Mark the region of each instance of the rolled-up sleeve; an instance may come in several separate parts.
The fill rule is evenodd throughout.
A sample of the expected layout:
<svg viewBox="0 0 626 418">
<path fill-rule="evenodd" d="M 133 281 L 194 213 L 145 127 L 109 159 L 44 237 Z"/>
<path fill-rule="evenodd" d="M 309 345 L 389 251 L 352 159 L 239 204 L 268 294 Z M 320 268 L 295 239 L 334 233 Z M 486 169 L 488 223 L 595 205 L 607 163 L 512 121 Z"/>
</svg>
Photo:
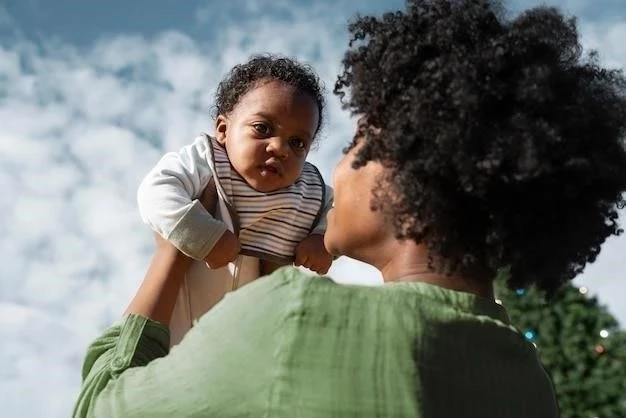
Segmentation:
<svg viewBox="0 0 626 418">
<path fill-rule="evenodd" d="M 182 341 L 168 352 L 169 332 L 164 326 L 141 316 L 132 314 L 115 324 L 89 346 L 82 371 L 83 382 L 73 413 L 74 417 L 132 418 L 137 417 L 191 417 L 262 416 L 268 407 L 272 385 L 276 378 L 276 365 L 280 358 L 286 335 L 285 322 L 288 317 L 286 306 L 294 298 L 294 275 L 304 275 L 296 269 L 281 269 L 269 277 L 257 280 L 228 295 L 198 321 Z"/>
<path fill-rule="evenodd" d="M 137 191 L 137 201 L 142 220 L 155 231 L 185 254 L 197 260 L 203 260 L 227 229 L 226 224 L 212 216 L 197 200 L 213 176 L 212 168 L 209 164 L 210 152 L 209 139 L 205 136 L 200 136 L 192 143 L 178 151 L 165 154 L 143 179 Z"/>
<path fill-rule="evenodd" d="M 109 386 L 110 382 L 115 382 L 122 374 L 130 369 L 147 365 L 154 360 L 167 355 L 169 350 L 169 330 L 160 324 L 138 315 L 129 315 L 123 320 L 115 324 L 89 346 L 83 365 L 82 373 L 83 385 L 73 413 L 73 417 L 88 417 L 145 416 L 143 415 L 122 415 L 121 411 L 129 412 L 128 407 L 132 404 L 135 411 L 146 410 L 153 399 L 143 396 L 141 387 L 125 386 L 121 381 Z M 107 401 L 99 402 L 96 406 L 96 400 L 107 397 Z M 146 386 L 151 386 L 150 382 L 145 381 Z"/>
</svg>

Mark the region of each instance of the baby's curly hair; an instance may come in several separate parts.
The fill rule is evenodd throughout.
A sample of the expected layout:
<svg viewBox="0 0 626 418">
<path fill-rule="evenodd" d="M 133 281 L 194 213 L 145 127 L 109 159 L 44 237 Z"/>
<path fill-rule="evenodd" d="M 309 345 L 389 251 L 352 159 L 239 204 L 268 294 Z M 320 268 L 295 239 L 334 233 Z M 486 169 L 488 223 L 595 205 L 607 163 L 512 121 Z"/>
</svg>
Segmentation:
<svg viewBox="0 0 626 418">
<path fill-rule="evenodd" d="M 295 88 L 300 92 L 311 95 L 317 105 L 319 117 L 315 134 L 319 133 L 322 126 L 325 106 L 324 89 L 320 79 L 310 66 L 301 63 L 293 59 L 269 54 L 252 56 L 247 62 L 234 66 L 219 84 L 217 88 L 213 117 L 216 117 L 221 114 L 225 115 L 231 112 L 243 96 L 261 81 L 268 80 L 280 81 Z"/>
<path fill-rule="evenodd" d="M 451 271 L 494 276 L 498 270 L 509 268 L 509 287 L 516 288 L 535 283 L 549 294 L 581 272 L 586 264 L 595 260 L 606 237 L 620 234 L 617 210 L 623 208 L 626 188 L 626 117 L 625 80 L 621 72 L 600 67 L 595 52 L 583 57 L 575 20 L 565 18 L 557 9 L 543 7 L 531 9 L 510 20 L 499 3 L 487 0 L 408 0 L 406 12 L 388 13 L 381 17 L 359 17 L 348 26 L 353 39 L 343 59 L 344 69 L 333 90 L 352 113 L 367 117 L 366 139 L 354 163 L 355 169 L 374 159 L 391 168 L 387 187 L 374 193 L 374 206 L 392 219 L 397 237 L 428 243 L 433 259 L 445 259 Z"/>
</svg>

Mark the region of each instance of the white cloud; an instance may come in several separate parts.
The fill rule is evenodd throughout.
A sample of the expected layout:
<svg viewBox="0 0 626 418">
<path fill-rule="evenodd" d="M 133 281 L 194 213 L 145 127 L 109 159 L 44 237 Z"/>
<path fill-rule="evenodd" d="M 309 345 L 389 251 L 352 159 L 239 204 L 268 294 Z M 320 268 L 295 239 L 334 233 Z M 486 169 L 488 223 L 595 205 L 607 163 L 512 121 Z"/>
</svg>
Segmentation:
<svg viewBox="0 0 626 418">
<path fill-rule="evenodd" d="M 87 50 L 78 51 L 71 46 L 55 43 L 39 48 L 23 42 L 0 47 L 0 184 L 4 198 L 0 200 L 2 240 L 0 244 L 0 330 L 6 342 L 0 345 L 0 409 L 10 416 L 35 417 L 67 417 L 78 387 L 80 362 L 87 343 L 119 314 L 132 295 L 144 273 L 152 245 L 149 230 L 140 222 L 135 203 L 135 190 L 142 176 L 164 151 L 177 149 L 212 124 L 207 111 L 217 81 L 232 65 L 247 58 L 250 53 L 266 51 L 291 55 L 312 62 L 331 90 L 345 43 L 343 18 L 314 6 L 277 21 L 262 12 L 255 22 L 254 37 L 247 27 L 226 26 L 212 42 L 197 42 L 176 31 L 165 32 L 152 39 L 128 35 L 103 39 Z M 623 236 L 608 243 L 602 256 L 580 280 L 597 290 L 601 298 L 626 322 L 626 310 L 616 296 L 624 291 L 618 275 L 624 267 L 619 257 L 626 248 L 626 241 Z M 312 156 L 328 181 L 341 147 L 352 136 L 352 122 L 340 109 L 337 100 L 329 95 L 328 123 L 320 150 Z M 342 282 L 378 283 L 378 275 L 372 268 L 342 258 L 332 269 L 332 275 Z M 619 33 L 622 26 L 603 29 L 589 28 L 590 37 L 621 66 L 626 61 Z M 197 19 L 209 18 L 200 12 Z"/>
<path fill-rule="evenodd" d="M 122 311 L 142 278 L 152 247 L 150 233 L 140 221 L 135 204 L 135 192 L 140 179 L 164 151 L 177 149 L 212 124 L 207 109 L 217 82 L 230 67 L 254 52 L 270 51 L 304 58 L 315 55 L 315 65 L 331 84 L 336 71 L 343 42 L 337 43 L 337 28 L 325 27 L 319 19 L 301 16 L 291 22 L 275 23 L 266 16 L 259 20 L 254 38 L 247 38 L 247 31 L 230 27 L 221 32 L 219 40 L 201 44 L 175 31 L 165 32 L 151 40 L 138 36 L 119 36 L 102 40 L 83 52 L 57 42 L 41 47 L 23 42 L 0 46 L 0 183 L 3 189 L 0 252 L 2 267 L 0 274 L 0 330 L 10 343 L 0 346 L 0 377 L 1 409 L 13 417 L 67 416 L 79 384 L 80 363 L 87 343 Z M 329 110 L 332 120 L 327 129 L 327 141 L 350 137 L 349 118 L 339 112 L 338 104 L 331 100 Z M 317 162 L 326 161 L 332 150 L 328 143 L 316 157 Z M 344 261 L 335 269 L 341 277 L 350 275 Z M 322 168 L 327 178 L 332 166 L 325 163 Z"/>
<path fill-rule="evenodd" d="M 601 53 L 602 62 L 609 67 L 625 69 L 626 63 L 626 45 L 624 41 L 626 38 L 626 18 L 611 25 L 604 25 L 582 24 L 581 29 L 582 38 L 584 46 L 590 49 L 595 49 Z"/>
<path fill-rule="evenodd" d="M 624 275 L 626 247 L 626 233 L 618 237 L 611 237 L 603 246 L 602 251 L 595 263 L 588 266 L 582 275 L 575 280 L 577 284 L 587 286 L 591 292 L 599 297 L 600 302 L 608 306 L 611 313 L 618 318 L 622 327 L 626 327 L 626 306 L 623 301 L 626 290 L 626 284 L 623 277 Z M 597 50 L 600 54 L 600 58 L 603 64 L 611 68 L 624 70 L 626 66 L 626 45 L 624 41 L 626 37 L 626 21 L 621 21 L 608 25 L 586 24 L 582 22 L 581 27 L 582 43 L 585 48 Z M 626 210 L 621 210 L 620 219 L 622 228 L 626 229 Z"/>
</svg>

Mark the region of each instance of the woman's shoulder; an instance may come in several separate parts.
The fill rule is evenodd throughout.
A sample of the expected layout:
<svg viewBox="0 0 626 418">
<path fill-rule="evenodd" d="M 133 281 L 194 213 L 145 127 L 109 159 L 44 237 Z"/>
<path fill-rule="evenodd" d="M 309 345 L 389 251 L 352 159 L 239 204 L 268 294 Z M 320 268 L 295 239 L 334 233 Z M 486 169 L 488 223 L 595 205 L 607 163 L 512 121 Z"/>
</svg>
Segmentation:
<svg viewBox="0 0 626 418">
<path fill-rule="evenodd" d="M 421 291 L 401 285 L 396 286 L 370 285 L 351 283 L 341 283 L 334 281 L 331 277 L 315 275 L 293 266 L 286 266 L 278 269 L 271 274 L 253 281 L 236 292 L 248 293 L 258 298 L 262 294 L 274 294 L 292 297 L 300 296 L 309 300 L 318 299 L 325 301 L 352 299 L 362 300 L 367 299 L 376 299 L 407 296 L 415 297 L 424 296 Z"/>
<path fill-rule="evenodd" d="M 376 303 L 381 303 L 388 295 L 383 286 L 374 286 L 338 283 L 328 276 L 319 276 L 292 266 L 287 266 L 278 269 L 269 275 L 258 279 L 246 285 L 234 293 L 241 299 L 242 304 L 251 303 L 255 300 L 266 300 L 268 304 L 274 306 L 267 308 L 280 310 L 289 315 L 312 310 L 318 312 L 331 312 L 342 307 Z"/>
<path fill-rule="evenodd" d="M 342 316 L 353 310 L 356 315 L 363 316 L 365 311 L 372 311 L 379 307 L 391 315 L 411 312 L 423 320 L 448 315 L 468 318 L 489 317 L 498 322 L 506 325 L 510 322 L 503 308 L 493 300 L 484 298 L 468 293 L 455 291 L 420 282 L 395 283 L 376 286 L 338 283 L 325 276 L 315 276 L 294 267 L 283 267 L 268 276 L 259 279 L 245 286 L 241 291 L 245 291 L 253 300 L 268 299 L 268 303 L 287 309 L 292 313 L 296 310 L 304 312 L 313 311 L 330 313 L 336 311 Z"/>
<path fill-rule="evenodd" d="M 337 287 L 337 285 L 331 278 L 324 276 L 315 276 L 300 269 L 290 266 L 286 266 L 280 268 L 268 275 L 260 278 L 250 283 L 239 289 L 236 293 L 248 293 L 256 297 L 266 294 L 292 294 L 317 292 L 329 287 Z"/>
<path fill-rule="evenodd" d="M 236 291 L 228 294 L 225 299 L 232 299 L 243 305 L 248 304 L 258 305 L 261 300 L 269 305 L 273 305 L 276 309 L 293 308 L 300 304 L 323 303 L 333 303 L 333 300 L 340 299 L 342 294 L 348 291 L 347 286 L 336 283 L 330 277 L 314 275 L 293 266 L 286 266 L 278 269 L 272 273 L 247 284 Z"/>
</svg>

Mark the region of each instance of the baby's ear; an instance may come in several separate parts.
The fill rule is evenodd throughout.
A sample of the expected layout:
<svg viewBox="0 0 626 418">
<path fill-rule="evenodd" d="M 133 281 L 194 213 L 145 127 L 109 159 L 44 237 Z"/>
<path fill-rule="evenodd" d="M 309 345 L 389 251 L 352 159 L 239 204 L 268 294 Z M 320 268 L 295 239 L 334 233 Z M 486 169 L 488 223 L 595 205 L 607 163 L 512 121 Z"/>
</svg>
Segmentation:
<svg viewBox="0 0 626 418">
<path fill-rule="evenodd" d="M 215 133 L 216 139 L 220 144 L 225 145 L 226 141 L 228 125 L 228 120 L 226 116 L 222 115 L 218 115 L 217 120 L 216 118 Z"/>
</svg>

